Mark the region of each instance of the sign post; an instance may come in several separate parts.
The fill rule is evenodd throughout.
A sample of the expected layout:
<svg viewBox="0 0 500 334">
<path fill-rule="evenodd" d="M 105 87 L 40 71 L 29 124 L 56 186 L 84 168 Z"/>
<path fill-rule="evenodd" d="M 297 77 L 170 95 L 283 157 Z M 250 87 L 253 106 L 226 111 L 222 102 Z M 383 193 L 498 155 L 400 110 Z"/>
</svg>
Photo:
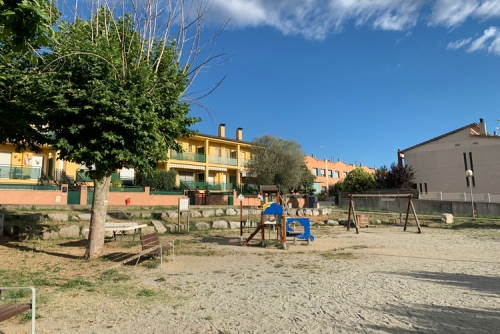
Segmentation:
<svg viewBox="0 0 500 334">
<path fill-rule="evenodd" d="M 189 208 L 189 198 L 179 198 L 178 205 L 178 230 L 180 233 L 181 227 L 181 217 L 183 212 L 187 212 L 186 227 L 186 231 L 190 230 L 189 229 L 189 217 L 190 213 Z"/>
</svg>

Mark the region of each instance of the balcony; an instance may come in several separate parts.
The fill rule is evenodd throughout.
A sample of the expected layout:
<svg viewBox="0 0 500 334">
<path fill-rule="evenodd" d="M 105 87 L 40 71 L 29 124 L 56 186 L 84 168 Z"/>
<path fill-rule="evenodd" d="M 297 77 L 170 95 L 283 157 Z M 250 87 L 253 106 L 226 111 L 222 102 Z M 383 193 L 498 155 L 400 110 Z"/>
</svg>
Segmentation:
<svg viewBox="0 0 500 334">
<path fill-rule="evenodd" d="M 206 158 L 205 154 L 192 153 L 188 152 L 179 152 L 171 151 L 170 154 L 170 158 L 173 159 L 185 161 L 199 162 L 204 163 L 206 162 Z"/>
<path fill-rule="evenodd" d="M 37 180 L 41 177 L 42 173 L 41 167 L 25 167 L 10 165 L 0 165 L 0 178 L 5 179 L 10 179 L 33 180 Z"/>
<path fill-rule="evenodd" d="M 210 155 L 209 158 L 209 163 L 220 164 L 226 165 L 237 166 L 238 164 L 237 159 L 235 158 L 221 157 L 213 155 Z"/>
<path fill-rule="evenodd" d="M 181 182 L 180 180 L 180 189 L 183 189 L 194 190 L 197 188 L 200 190 L 231 190 L 235 187 L 233 183 L 222 183 L 214 182 L 192 181 L 186 181 L 182 180 Z"/>
<path fill-rule="evenodd" d="M 247 159 L 240 159 L 240 166 L 244 166 L 243 167 L 247 165 L 249 160 Z"/>
</svg>

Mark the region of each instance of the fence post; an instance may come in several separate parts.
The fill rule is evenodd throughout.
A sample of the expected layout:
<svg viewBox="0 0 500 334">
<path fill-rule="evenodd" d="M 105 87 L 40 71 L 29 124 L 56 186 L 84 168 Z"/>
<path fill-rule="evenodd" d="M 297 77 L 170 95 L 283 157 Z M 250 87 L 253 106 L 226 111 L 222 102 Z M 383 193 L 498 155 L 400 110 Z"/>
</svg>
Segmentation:
<svg viewBox="0 0 500 334">
<path fill-rule="evenodd" d="M 464 191 L 463 195 L 464 193 L 464 202 L 468 201 L 467 200 L 466 198 L 466 194 Z"/>
<path fill-rule="evenodd" d="M 488 195 L 488 203 L 491 203 L 490 193 L 486 194 Z"/>
<path fill-rule="evenodd" d="M 440 192 L 440 199 L 442 202 L 443 199 L 442 192 Z"/>
</svg>

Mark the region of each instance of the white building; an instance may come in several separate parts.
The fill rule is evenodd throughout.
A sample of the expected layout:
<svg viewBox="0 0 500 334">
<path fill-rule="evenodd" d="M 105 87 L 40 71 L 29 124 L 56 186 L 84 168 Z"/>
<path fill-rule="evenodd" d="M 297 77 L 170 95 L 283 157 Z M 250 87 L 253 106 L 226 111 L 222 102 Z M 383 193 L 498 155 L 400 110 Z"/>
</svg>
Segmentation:
<svg viewBox="0 0 500 334">
<path fill-rule="evenodd" d="M 398 162 L 411 166 L 415 172 L 415 182 L 421 193 L 433 192 L 454 193 L 469 193 L 471 182 L 474 193 L 488 193 L 494 195 L 500 194 L 500 138 L 495 131 L 491 136 L 486 129 L 486 124 L 481 117 L 480 123 L 473 123 L 403 150 L 398 150 Z M 470 181 L 465 174 L 465 170 L 472 170 L 474 174 Z"/>
</svg>

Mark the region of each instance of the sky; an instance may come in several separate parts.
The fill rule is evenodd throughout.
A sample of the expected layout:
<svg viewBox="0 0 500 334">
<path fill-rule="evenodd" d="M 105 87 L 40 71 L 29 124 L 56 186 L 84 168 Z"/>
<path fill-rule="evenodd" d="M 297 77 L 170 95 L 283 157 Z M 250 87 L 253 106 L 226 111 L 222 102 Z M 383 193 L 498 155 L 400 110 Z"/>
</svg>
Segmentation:
<svg viewBox="0 0 500 334">
<path fill-rule="evenodd" d="M 206 33 L 210 33 L 227 18 L 231 19 L 217 42 L 216 51 L 227 53 L 231 57 L 222 64 L 206 70 L 197 77 L 190 89 L 194 91 L 208 89 L 220 80 L 225 79 L 217 89 L 198 102 L 205 107 L 192 106 L 191 114 L 203 119 L 194 127 L 202 133 L 216 135 L 219 124 L 226 123 L 226 137 L 235 138 L 236 128 L 243 127 L 243 140 L 250 141 L 255 137 L 267 134 L 297 141 L 307 155 L 315 154 L 318 159 L 337 159 L 349 164 L 355 163 L 377 168 L 397 161 L 396 152 L 483 119 L 490 134 L 499 126 L 500 86 L 500 0 L 214 0 L 206 19 Z"/>
</svg>

